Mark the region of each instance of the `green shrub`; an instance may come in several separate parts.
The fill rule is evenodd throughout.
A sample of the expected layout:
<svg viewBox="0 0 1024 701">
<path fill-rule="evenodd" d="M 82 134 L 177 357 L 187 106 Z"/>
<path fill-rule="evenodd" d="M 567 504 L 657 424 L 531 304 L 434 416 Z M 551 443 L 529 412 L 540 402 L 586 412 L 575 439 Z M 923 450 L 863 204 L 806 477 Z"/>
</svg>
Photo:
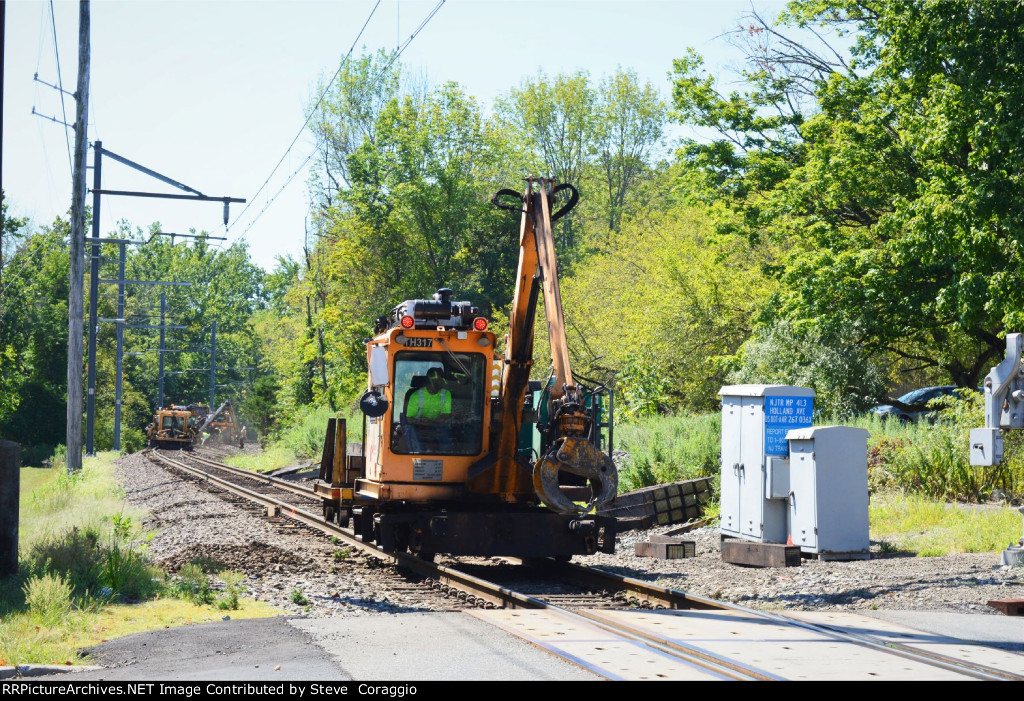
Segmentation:
<svg viewBox="0 0 1024 701">
<path fill-rule="evenodd" d="M 293 451 L 295 455 L 301 458 L 315 458 L 321 454 L 325 438 L 328 419 L 336 415 L 328 408 L 316 408 L 299 415 L 291 426 L 282 431 L 279 443 Z M 350 441 L 356 439 L 352 429 L 356 428 L 355 422 L 351 421 L 346 422 Z"/>
<path fill-rule="evenodd" d="M 137 427 L 123 427 L 121 435 L 121 454 L 127 454 L 137 452 L 141 450 L 147 446 L 148 440 L 142 429 Z"/>
<path fill-rule="evenodd" d="M 301 589 L 293 589 L 289 597 L 291 602 L 296 604 L 300 606 L 305 606 L 309 604 L 309 602 L 307 598 L 304 594 Z"/>
<path fill-rule="evenodd" d="M 200 605 L 211 604 L 214 600 L 214 595 L 211 589 L 211 581 L 200 566 L 190 563 L 182 566 L 168 592 L 173 596 Z"/>
<path fill-rule="evenodd" d="M 854 325 L 798 325 L 786 320 L 778 320 L 770 325 L 760 329 L 744 343 L 738 356 L 737 366 L 726 378 L 731 383 L 783 384 L 810 387 L 816 390 L 815 408 L 827 416 L 842 418 L 853 416 L 869 409 L 885 391 L 886 377 L 883 367 L 858 345 L 859 331 Z"/>
<path fill-rule="evenodd" d="M 101 588 L 101 573 L 103 569 L 105 556 L 100 544 L 100 536 L 98 530 L 92 527 L 82 529 L 75 527 L 57 537 L 38 542 L 31 547 L 26 562 L 26 568 L 29 573 L 36 576 L 55 575 L 68 582 L 77 596 L 85 596 L 89 591 L 96 592 Z"/>
<path fill-rule="evenodd" d="M 73 592 L 71 584 L 67 578 L 59 574 L 46 573 L 29 578 L 24 587 L 25 602 L 34 621 L 39 625 L 50 627 L 65 625 L 75 608 L 72 598 Z"/>
<path fill-rule="evenodd" d="M 98 528 L 92 527 L 82 528 L 74 527 L 57 537 L 39 541 L 32 546 L 26 559 L 26 570 L 33 575 L 55 574 L 62 576 L 72 588 L 75 595 L 82 598 L 95 597 L 110 600 L 118 598 L 130 600 L 144 599 L 156 593 L 160 587 L 160 572 L 152 566 L 145 551 L 145 545 L 132 540 L 133 525 L 130 518 L 116 513 L 112 518 L 112 530 L 106 544 L 102 543 Z"/>
<path fill-rule="evenodd" d="M 986 502 L 998 488 L 1010 499 L 1019 500 L 1024 496 L 1024 437 L 1017 432 L 1009 432 L 1005 438 L 1005 460 L 1001 466 L 970 466 L 969 455 L 969 430 L 984 425 L 982 396 L 972 393 L 962 399 L 946 400 L 947 405 L 929 421 L 901 425 L 894 421 L 880 422 L 875 416 L 852 422 L 871 431 L 869 443 L 869 485 L 872 492 L 895 490 L 954 501 Z"/>
<path fill-rule="evenodd" d="M 66 471 L 67 461 L 67 450 L 65 444 L 58 444 L 55 448 L 49 460 L 50 463 L 53 468 L 61 469 Z"/>
<path fill-rule="evenodd" d="M 641 419 L 655 416 L 666 412 L 673 403 L 671 393 L 674 383 L 656 363 L 654 354 L 650 351 L 627 354 L 624 366 L 617 374 L 615 379 L 616 397 L 622 416 L 627 419 Z"/>
<path fill-rule="evenodd" d="M 246 592 L 242 584 L 245 578 L 244 574 L 239 572 L 227 570 L 222 570 L 217 576 L 225 583 L 225 591 L 223 595 L 217 598 L 215 603 L 220 610 L 237 610 L 239 607 L 239 597 Z"/>
<path fill-rule="evenodd" d="M 160 572 L 151 565 L 146 554 L 146 545 L 132 540 L 133 528 L 131 518 L 117 513 L 113 518 L 113 529 L 105 551 L 100 575 L 100 579 L 109 597 L 130 600 L 144 599 L 156 593 L 160 587 Z"/>
</svg>

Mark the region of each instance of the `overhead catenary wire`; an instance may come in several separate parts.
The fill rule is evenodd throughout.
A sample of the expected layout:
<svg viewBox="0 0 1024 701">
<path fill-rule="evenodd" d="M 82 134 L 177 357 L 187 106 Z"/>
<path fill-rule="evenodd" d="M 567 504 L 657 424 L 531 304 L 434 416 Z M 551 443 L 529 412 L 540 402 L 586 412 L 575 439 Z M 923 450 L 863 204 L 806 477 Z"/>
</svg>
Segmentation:
<svg viewBox="0 0 1024 701">
<path fill-rule="evenodd" d="M 381 78 L 401 55 L 409 45 L 424 28 L 445 3 L 447 0 L 440 0 L 438 2 L 405 41 L 398 48 L 394 53 L 388 62 L 374 77 L 370 82 L 370 88 L 376 85 Z M 249 223 L 238 238 L 244 238 L 250 229 L 252 228 L 262 215 L 298 174 L 318 152 L 318 145 L 303 161 L 297 169 L 287 178 L 285 182 L 254 218 Z M 324 92 L 310 113 L 310 114 L 299 133 L 288 150 L 292 148 L 325 96 L 328 88 L 337 77 L 349 58 L 354 47 L 354 42 L 352 47 L 336 73 L 332 78 Z M 232 225 L 236 224 L 245 212 L 245 208 Z M 261 188 L 265 187 L 266 183 Z M 254 201 L 256 196 L 253 196 Z M 275 165 L 275 172 L 277 167 Z"/>
<path fill-rule="evenodd" d="M 229 230 L 234 227 L 268 184 L 270 180 L 287 157 L 304 132 L 317 109 L 326 97 L 332 85 L 347 63 L 355 47 L 380 4 L 382 0 L 377 0 L 353 42 L 348 52 L 335 73 L 327 84 L 296 135 L 287 148 L 264 182 L 236 218 L 234 222 L 228 226 Z"/>
<path fill-rule="evenodd" d="M 38 47 L 37 56 L 36 73 L 38 73 L 41 62 L 43 47 L 43 43 L 45 35 L 45 6 L 40 3 L 40 27 Z"/>
<path fill-rule="evenodd" d="M 65 94 L 62 83 L 62 77 L 59 58 L 59 53 L 57 41 L 56 24 L 53 1 L 54 0 L 50 0 L 49 4 L 57 73 L 58 87 L 59 88 L 63 122 L 68 125 L 64 96 Z M 65 125 L 64 133 L 67 149 L 69 168 L 72 174 L 74 173 L 73 160 L 71 153 L 70 140 L 68 133 L 68 129 Z"/>
</svg>

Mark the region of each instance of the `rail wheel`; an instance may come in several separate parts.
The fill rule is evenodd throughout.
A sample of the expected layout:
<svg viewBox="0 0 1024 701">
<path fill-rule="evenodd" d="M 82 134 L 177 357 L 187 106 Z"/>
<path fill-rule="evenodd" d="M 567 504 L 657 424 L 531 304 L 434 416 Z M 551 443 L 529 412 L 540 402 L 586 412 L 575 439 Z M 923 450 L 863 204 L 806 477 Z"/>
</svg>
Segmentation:
<svg viewBox="0 0 1024 701">
<path fill-rule="evenodd" d="M 351 510 L 348 508 L 343 508 L 339 507 L 336 511 L 336 520 L 337 525 L 343 528 L 349 528 L 351 521 Z"/>
<path fill-rule="evenodd" d="M 331 500 L 324 499 L 322 505 L 323 519 L 329 522 L 334 522 L 336 518 L 337 508 Z"/>
</svg>

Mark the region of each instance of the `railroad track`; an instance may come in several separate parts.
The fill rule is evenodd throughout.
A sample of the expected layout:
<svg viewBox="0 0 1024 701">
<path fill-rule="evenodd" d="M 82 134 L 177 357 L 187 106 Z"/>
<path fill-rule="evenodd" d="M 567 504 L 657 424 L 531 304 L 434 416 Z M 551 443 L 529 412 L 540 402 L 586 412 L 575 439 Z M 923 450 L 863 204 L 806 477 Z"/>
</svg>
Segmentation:
<svg viewBox="0 0 1024 701">
<path fill-rule="evenodd" d="M 749 680 L 832 679 L 1024 680 L 1024 655 L 909 632 L 871 619 L 810 612 L 768 612 L 701 597 L 591 567 L 548 560 L 518 560 L 514 558 L 459 558 L 452 564 L 429 563 L 406 553 L 386 553 L 358 539 L 352 531 L 321 518 L 319 497 L 303 485 L 251 473 L 193 454 L 150 451 L 148 456 L 165 467 L 189 474 L 192 478 L 266 507 L 269 511 L 339 539 L 413 575 L 421 585 L 448 595 L 470 613 L 610 679 L 726 679 Z"/>
</svg>

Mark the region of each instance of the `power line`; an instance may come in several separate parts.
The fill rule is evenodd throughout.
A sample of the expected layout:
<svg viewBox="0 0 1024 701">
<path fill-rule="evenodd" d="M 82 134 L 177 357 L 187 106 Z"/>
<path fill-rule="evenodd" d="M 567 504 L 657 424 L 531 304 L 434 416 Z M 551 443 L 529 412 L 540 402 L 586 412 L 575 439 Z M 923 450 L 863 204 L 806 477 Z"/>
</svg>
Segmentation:
<svg viewBox="0 0 1024 701">
<path fill-rule="evenodd" d="M 41 4 L 40 7 L 40 32 L 37 58 L 36 73 L 38 73 L 41 62 L 41 58 L 43 47 L 43 42 L 45 34 L 44 30 L 45 14 L 45 6 Z"/>
<path fill-rule="evenodd" d="M 401 46 L 394 53 L 388 62 L 377 74 L 372 80 L 370 84 L 370 90 L 374 87 L 380 79 L 390 68 L 414 39 L 425 27 L 447 0 L 439 0 L 439 1 Z M 238 238 L 243 238 L 273 202 L 290 183 L 295 177 L 317 153 L 317 147 L 309 154 L 296 171 L 292 173 L 281 187 L 253 219 Z M 324 92 L 320 97 L 303 126 L 303 131 L 326 94 L 326 88 Z M 328 86 L 329 87 L 337 77 L 347 61 L 352 51 L 351 47 L 348 54 L 335 74 Z M 289 152 L 298 138 L 298 134 L 290 147 L 289 145 Z M 239 216 L 235 223 L 236 225 L 238 221 L 245 212 L 245 209 Z M 265 187 L 266 182 L 261 186 L 260 191 Z M 256 200 L 254 195 L 251 201 Z M 285 156 L 289 153 L 287 150 Z M 299 131 L 301 136 L 302 130 Z M 277 166 L 274 167 L 276 172 Z M 353 49 L 355 44 L 353 42 Z M 279 161 L 278 166 L 281 165 Z M 274 175 L 272 171 L 271 176 Z M 257 195 L 260 194 L 258 190 Z M 282 162 L 284 157 L 283 155 Z"/>
<path fill-rule="evenodd" d="M 60 93 L 63 120 L 66 126 L 67 122 L 64 95 L 64 91 L 62 85 L 62 81 L 57 40 L 55 17 L 53 4 L 53 0 L 49 0 L 50 11 L 57 71 L 58 81 L 58 86 Z M 73 162 L 67 127 L 64 130 L 68 156 L 69 167 L 72 172 L 74 171 Z"/>
<path fill-rule="evenodd" d="M 257 214 L 238 238 L 241 239 L 245 237 L 248 232 L 263 214 L 290 183 L 295 177 L 311 161 L 318 151 L 315 147 L 314 150 L 305 158 L 297 169 L 286 179 L 284 183 L 279 189 L 267 202 L 264 206 Z"/>
<path fill-rule="evenodd" d="M 266 186 L 302 135 L 317 109 L 325 98 L 331 86 L 347 63 L 356 44 L 359 40 L 380 4 L 381 0 L 377 0 L 344 59 L 331 79 L 325 86 L 323 91 L 298 132 L 282 156 L 266 179 L 246 206 L 238 216 L 232 226 L 239 221 Z"/>
</svg>

